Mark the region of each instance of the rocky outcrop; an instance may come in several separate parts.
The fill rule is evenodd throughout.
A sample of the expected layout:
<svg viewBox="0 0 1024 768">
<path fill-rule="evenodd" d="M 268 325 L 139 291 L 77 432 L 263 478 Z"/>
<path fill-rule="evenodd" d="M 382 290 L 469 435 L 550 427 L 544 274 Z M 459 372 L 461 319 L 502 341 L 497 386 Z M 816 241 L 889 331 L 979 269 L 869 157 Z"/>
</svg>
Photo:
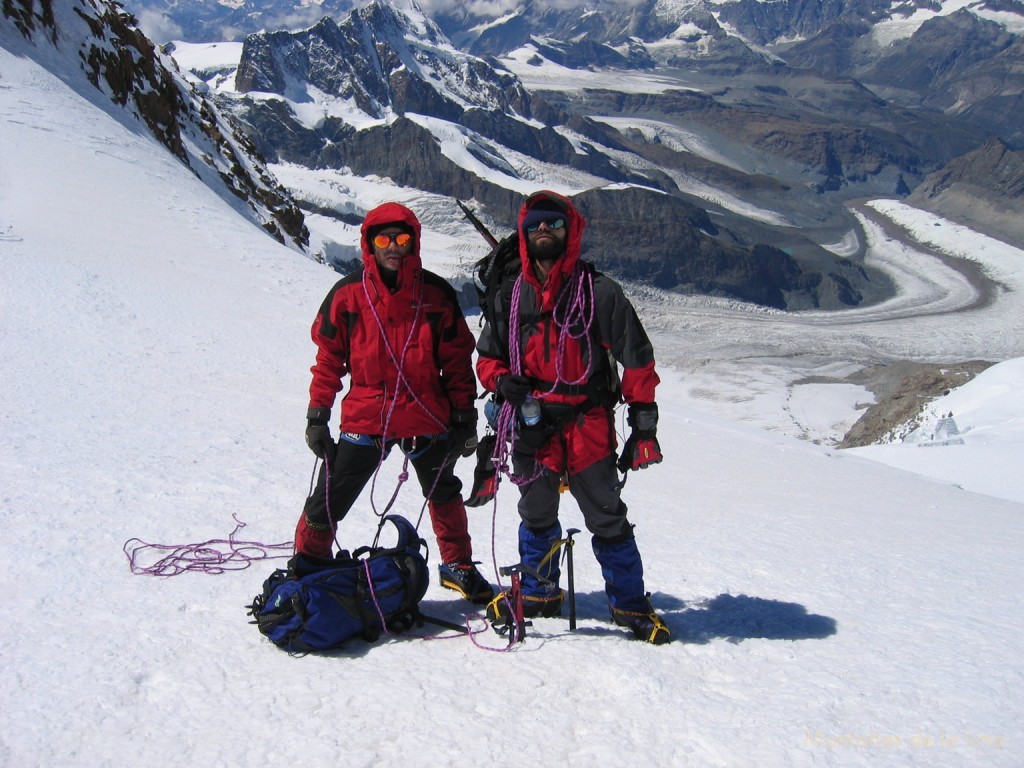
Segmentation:
<svg viewBox="0 0 1024 768">
<path fill-rule="evenodd" d="M 863 385 L 875 394 L 876 400 L 847 433 L 838 448 L 860 447 L 876 443 L 883 437 L 900 429 L 917 418 L 932 401 L 967 383 L 994 363 L 986 361 L 967 361 L 939 364 L 927 364 L 903 362 L 864 369 L 848 379 L 848 382 Z"/>
</svg>

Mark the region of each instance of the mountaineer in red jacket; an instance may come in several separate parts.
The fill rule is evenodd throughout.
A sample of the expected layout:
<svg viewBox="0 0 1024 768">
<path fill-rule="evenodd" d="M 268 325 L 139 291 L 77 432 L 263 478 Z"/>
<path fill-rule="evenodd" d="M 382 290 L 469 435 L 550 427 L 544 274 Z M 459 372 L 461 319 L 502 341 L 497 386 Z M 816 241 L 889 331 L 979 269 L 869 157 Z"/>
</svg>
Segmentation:
<svg viewBox="0 0 1024 768">
<path fill-rule="evenodd" d="M 635 311 L 618 284 L 580 259 L 584 220 L 568 198 L 544 190 L 527 198 L 518 215 L 518 244 L 521 272 L 505 276 L 494 298 L 497 306 L 485 308 L 486 323 L 478 342 L 477 372 L 482 385 L 517 413 L 512 446 L 513 478 L 520 487 L 519 553 L 525 569 L 520 583 L 526 617 L 560 614 L 565 593 L 559 587 L 559 558 L 548 556 L 563 534 L 558 517 L 560 486 L 564 482 L 578 504 L 591 535 L 594 553 L 602 568 L 613 622 L 629 628 L 636 637 L 658 645 L 670 641 L 670 631 L 651 606 L 644 586 L 642 562 L 621 495 L 617 470 L 638 470 L 663 460 L 656 435 L 658 414 L 654 391 L 659 382 L 651 343 Z M 616 365 L 622 365 L 621 397 L 627 404 L 631 434 L 617 463 L 614 409 L 620 393 Z M 488 617 L 495 621 L 505 618 L 511 605 L 502 593 L 488 607 Z M 540 404 L 541 420 L 531 426 L 527 408 Z"/>
<path fill-rule="evenodd" d="M 473 339 L 450 284 L 422 267 L 420 256 L 421 225 L 411 210 L 397 203 L 386 203 L 368 212 L 360 229 L 364 268 L 340 280 L 326 296 L 310 332 L 318 350 L 312 372 L 306 435 L 308 446 L 324 461 L 313 493 L 307 499 L 295 533 L 295 551 L 317 557 L 330 557 L 336 529 L 391 448 L 398 446 L 413 466 L 427 503 L 440 554 L 440 582 L 475 603 L 487 603 L 494 591 L 474 566 L 461 482 L 453 473 L 456 458 L 473 454 L 477 443 L 476 383 L 472 366 Z M 328 425 L 332 408 L 346 374 L 350 385 L 341 402 L 340 439 L 335 444 Z"/>
</svg>

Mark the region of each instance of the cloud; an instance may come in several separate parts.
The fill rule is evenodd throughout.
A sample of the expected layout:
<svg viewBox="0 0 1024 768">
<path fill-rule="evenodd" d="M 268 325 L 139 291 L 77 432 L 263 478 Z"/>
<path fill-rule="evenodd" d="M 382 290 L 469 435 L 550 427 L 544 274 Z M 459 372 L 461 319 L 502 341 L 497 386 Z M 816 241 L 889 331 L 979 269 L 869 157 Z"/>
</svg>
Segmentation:
<svg viewBox="0 0 1024 768">
<path fill-rule="evenodd" d="M 159 11 L 147 9 L 135 14 L 140 28 L 147 37 L 156 44 L 162 44 L 183 37 L 183 30 L 179 25 Z"/>
<path fill-rule="evenodd" d="M 306 29 L 316 24 L 326 13 L 318 7 L 305 9 L 299 8 L 275 14 L 266 14 L 263 23 L 264 28 L 271 30 L 297 30 Z M 333 15 L 338 21 L 344 18 L 348 13 Z"/>
<path fill-rule="evenodd" d="M 445 13 L 457 10 L 464 10 L 470 15 L 483 18 L 495 18 L 517 10 L 522 6 L 522 0 L 452 0 L 419 0 L 418 5 L 426 14 Z M 638 5 L 645 0 L 548 0 L 543 3 L 536 3 L 534 7 L 541 11 L 546 7 L 558 10 L 566 10 L 587 7 L 593 9 L 601 7 L 617 7 Z"/>
</svg>

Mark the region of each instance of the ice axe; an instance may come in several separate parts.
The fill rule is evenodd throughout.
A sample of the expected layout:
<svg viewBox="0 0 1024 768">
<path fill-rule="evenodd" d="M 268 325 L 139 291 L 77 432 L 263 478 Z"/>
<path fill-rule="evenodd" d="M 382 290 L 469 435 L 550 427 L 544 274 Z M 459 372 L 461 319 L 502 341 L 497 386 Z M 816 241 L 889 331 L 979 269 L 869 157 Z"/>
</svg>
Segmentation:
<svg viewBox="0 0 1024 768">
<path fill-rule="evenodd" d="M 494 629 L 501 634 L 510 630 L 515 630 L 510 634 L 509 645 L 521 642 L 525 639 L 527 622 L 525 621 L 521 589 L 521 574 L 524 567 L 521 563 L 513 565 L 501 567 L 498 572 L 503 576 L 510 576 L 511 580 L 510 592 L 507 597 L 511 610 L 504 627 L 499 629 L 496 625 Z"/>
</svg>

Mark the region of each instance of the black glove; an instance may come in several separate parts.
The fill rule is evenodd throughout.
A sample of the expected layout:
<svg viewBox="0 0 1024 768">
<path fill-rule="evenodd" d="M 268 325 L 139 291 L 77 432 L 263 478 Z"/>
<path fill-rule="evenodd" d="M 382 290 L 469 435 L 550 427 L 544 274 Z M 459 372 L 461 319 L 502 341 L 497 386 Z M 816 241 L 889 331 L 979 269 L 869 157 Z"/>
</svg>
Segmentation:
<svg viewBox="0 0 1024 768">
<path fill-rule="evenodd" d="M 452 456 L 467 457 L 473 455 L 476 450 L 478 442 L 477 435 L 477 423 L 478 415 L 476 409 L 460 410 L 451 411 L 451 426 L 449 430 L 449 452 Z"/>
<path fill-rule="evenodd" d="M 330 408 L 309 408 L 307 412 L 307 426 L 305 434 L 307 444 L 314 454 L 324 460 L 332 463 L 336 452 L 336 444 L 332 438 L 328 424 L 330 417 Z"/>
<path fill-rule="evenodd" d="M 532 390 L 532 385 L 530 380 L 524 376 L 513 374 L 506 374 L 499 377 L 497 384 L 498 391 L 507 402 L 517 407 L 523 403 Z"/>
<path fill-rule="evenodd" d="M 656 403 L 631 403 L 628 408 L 627 423 L 633 428 L 616 465 L 620 472 L 642 469 L 661 462 L 663 458 L 656 434 L 658 419 L 658 409 Z"/>
</svg>

